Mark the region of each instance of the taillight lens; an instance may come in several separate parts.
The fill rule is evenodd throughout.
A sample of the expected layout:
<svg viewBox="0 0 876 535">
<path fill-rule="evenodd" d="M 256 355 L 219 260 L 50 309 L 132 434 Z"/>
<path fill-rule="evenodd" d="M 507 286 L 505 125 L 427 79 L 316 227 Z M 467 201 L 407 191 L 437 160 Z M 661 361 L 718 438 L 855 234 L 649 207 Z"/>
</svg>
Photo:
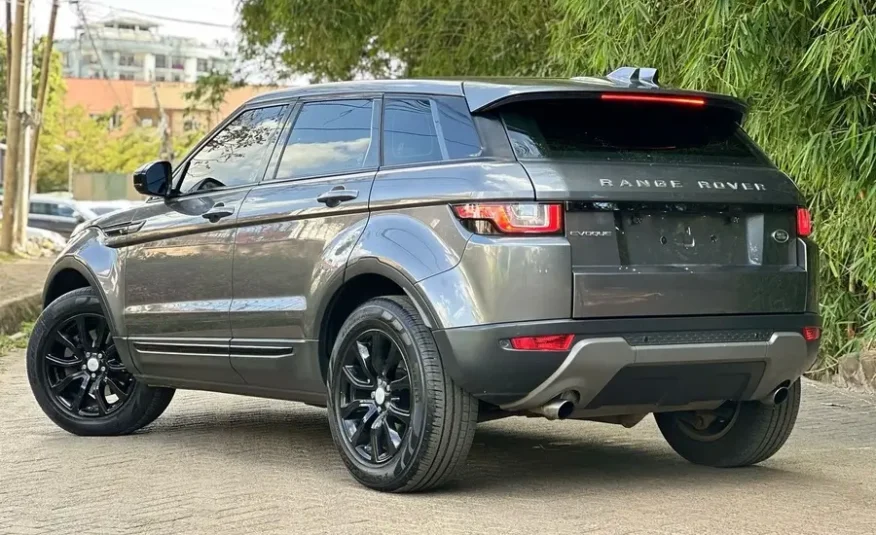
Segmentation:
<svg viewBox="0 0 876 535">
<path fill-rule="evenodd" d="M 810 342 L 818 340 L 820 337 L 821 331 L 819 327 L 812 326 L 808 327 L 804 327 L 802 331 L 803 336 L 806 341 Z"/>
<path fill-rule="evenodd" d="M 677 96 L 665 95 L 653 95 L 633 93 L 604 93 L 600 95 L 600 99 L 604 101 L 648 102 L 674 104 L 702 107 L 706 104 L 705 99 L 698 97 Z"/>
<path fill-rule="evenodd" d="M 806 208 L 798 207 L 796 212 L 797 234 L 800 237 L 808 237 L 812 232 L 812 224 L 810 211 Z"/>
<path fill-rule="evenodd" d="M 521 203 L 470 203 L 461 205 L 454 205 L 453 209 L 455 213 L 461 220 L 469 222 L 488 222 L 487 226 L 481 225 L 474 225 L 469 228 L 475 232 L 485 234 L 495 233 L 514 234 L 555 234 L 561 232 L 563 227 L 562 216 L 563 212 L 561 204 Z"/>
<path fill-rule="evenodd" d="M 513 349 L 519 350 L 542 351 L 564 351 L 569 350 L 575 335 L 547 335 L 545 336 L 517 337 L 510 339 L 510 344 Z"/>
</svg>

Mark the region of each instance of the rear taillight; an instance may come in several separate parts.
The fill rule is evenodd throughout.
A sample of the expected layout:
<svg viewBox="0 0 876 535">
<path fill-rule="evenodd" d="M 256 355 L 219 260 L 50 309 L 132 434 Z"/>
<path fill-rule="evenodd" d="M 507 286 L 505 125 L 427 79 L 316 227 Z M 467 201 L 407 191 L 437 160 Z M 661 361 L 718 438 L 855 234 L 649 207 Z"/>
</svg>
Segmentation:
<svg viewBox="0 0 876 535">
<path fill-rule="evenodd" d="M 482 234 L 556 234 L 561 232 L 563 228 L 563 210 L 561 204 L 521 203 L 470 203 L 461 205 L 454 205 L 453 209 L 458 218 L 464 222 L 472 223 L 467 227 L 474 232 Z"/>
<path fill-rule="evenodd" d="M 803 336 L 806 341 L 810 342 L 818 340 L 820 337 L 821 331 L 819 327 L 812 326 L 808 327 L 804 327 L 802 331 Z"/>
<path fill-rule="evenodd" d="M 575 335 L 546 335 L 544 336 L 518 337 L 509 339 L 511 348 L 518 350 L 541 351 L 564 351 L 569 350 Z"/>
<path fill-rule="evenodd" d="M 810 211 L 806 208 L 798 207 L 796 213 L 796 217 L 797 235 L 800 237 L 808 237 L 812 232 L 812 224 Z"/>
</svg>

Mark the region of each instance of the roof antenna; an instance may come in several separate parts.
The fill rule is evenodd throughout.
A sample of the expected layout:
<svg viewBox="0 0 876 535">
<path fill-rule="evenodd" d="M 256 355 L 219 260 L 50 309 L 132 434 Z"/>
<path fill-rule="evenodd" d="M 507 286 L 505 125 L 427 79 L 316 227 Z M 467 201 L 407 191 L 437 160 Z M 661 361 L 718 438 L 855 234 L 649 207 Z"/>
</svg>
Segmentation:
<svg viewBox="0 0 876 535">
<path fill-rule="evenodd" d="M 614 82 L 631 86 L 637 86 L 653 88 L 658 88 L 658 72 L 656 68 L 646 67 L 634 67 L 624 66 L 613 71 L 607 75 L 607 79 Z"/>
</svg>

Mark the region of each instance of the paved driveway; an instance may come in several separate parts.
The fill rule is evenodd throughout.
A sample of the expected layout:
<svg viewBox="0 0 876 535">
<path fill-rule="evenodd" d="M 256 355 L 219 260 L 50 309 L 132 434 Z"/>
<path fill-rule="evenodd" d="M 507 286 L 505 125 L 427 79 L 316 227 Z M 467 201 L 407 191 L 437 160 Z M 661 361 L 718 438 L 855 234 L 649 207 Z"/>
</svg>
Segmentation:
<svg viewBox="0 0 876 535">
<path fill-rule="evenodd" d="M 48 534 L 135 533 L 185 534 L 254 533 L 432 534 L 475 533 L 721 534 L 725 533 L 792 534 L 876 533 L 876 398 L 807 382 L 802 413 L 792 440 L 776 457 L 756 468 L 729 470 L 707 469 L 682 462 L 664 443 L 650 418 L 632 430 L 603 424 L 515 418 L 481 425 L 462 478 L 445 491 L 421 495 L 385 495 L 361 489 L 346 475 L 332 444 L 323 411 L 297 404 L 204 393 L 180 392 L 162 418 L 138 435 L 119 438 L 78 438 L 52 426 L 32 400 L 24 373 L 22 353 L 0 357 L 0 455 L 0 533 Z"/>
</svg>

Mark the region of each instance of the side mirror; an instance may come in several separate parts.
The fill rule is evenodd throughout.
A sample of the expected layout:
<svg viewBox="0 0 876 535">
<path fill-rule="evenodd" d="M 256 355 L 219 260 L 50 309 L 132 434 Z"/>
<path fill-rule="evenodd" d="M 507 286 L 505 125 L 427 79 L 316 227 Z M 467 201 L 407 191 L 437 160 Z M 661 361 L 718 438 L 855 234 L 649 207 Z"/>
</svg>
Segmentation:
<svg viewBox="0 0 876 535">
<path fill-rule="evenodd" d="M 133 182 L 135 189 L 140 193 L 148 196 L 169 197 L 172 187 L 172 167 L 170 162 L 166 161 L 154 161 L 138 168 L 133 175 Z"/>
</svg>

